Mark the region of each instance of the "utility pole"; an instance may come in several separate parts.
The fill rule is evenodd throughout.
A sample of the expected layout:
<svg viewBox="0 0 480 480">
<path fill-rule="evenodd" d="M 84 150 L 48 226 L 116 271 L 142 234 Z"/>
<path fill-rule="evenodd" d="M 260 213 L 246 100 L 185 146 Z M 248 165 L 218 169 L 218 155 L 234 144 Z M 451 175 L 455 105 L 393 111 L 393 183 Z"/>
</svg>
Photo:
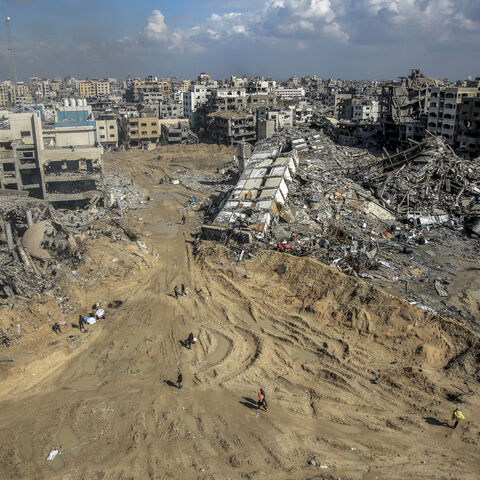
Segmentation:
<svg viewBox="0 0 480 480">
<path fill-rule="evenodd" d="M 7 41 L 10 60 L 10 80 L 13 85 L 12 104 L 13 106 L 16 102 L 17 98 L 17 77 L 15 60 L 11 32 L 11 27 L 10 23 L 11 21 L 11 17 L 7 16 L 5 12 L 5 8 L 3 6 L 3 11 L 5 19 L 6 32 L 7 36 Z"/>
</svg>

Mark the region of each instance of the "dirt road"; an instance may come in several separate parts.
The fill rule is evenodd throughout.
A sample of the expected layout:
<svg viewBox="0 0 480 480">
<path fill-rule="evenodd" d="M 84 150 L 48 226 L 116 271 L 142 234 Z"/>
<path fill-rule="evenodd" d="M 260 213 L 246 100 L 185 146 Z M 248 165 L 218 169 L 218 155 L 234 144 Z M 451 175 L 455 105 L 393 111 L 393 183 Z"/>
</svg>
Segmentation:
<svg viewBox="0 0 480 480">
<path fill-rule="evenodd" d="M 188 215 L 186 225 L 181 225 L 182 205 L 190 193 L 177 186 L 154 184 L 137 172 L 135 181 L 151 198 L 150 209 L 133 214 L 142 218 L 143 238 L 152 254 L 143 261 L 74 294 L 92 302 L 99 298 L 124 302 L 81 337 L 78 348 L 67 351 L 64 344 L 55 345 L 36 366 L 18 373 L 15 383 L 3 383 L 0 392 L 1 479 L 214 479 L 257 478 L 294 479 L 477 479 L 480 470 L 479 387 L 470 374 L 478 365 L 478 341 L 468 329 L 450 321 L 438 319 L 401 301 L 309 259 L 303 259 L 264 252 L 241 264 L 230 264 L 222 247 L 205 244 L 194 259 L 188 233 L 196 226 L 196 220 Z M 90 254 L 93 262 L 111 264 L 114 254 L 92 243 Z M 446 425 L 457 401 L 467 418 L 455 431 Z M 256 410 L 256 392 L 263 386 L 269 403 L 268 412 Z M 180 344 L 191 330 L 200 341 L 190 351 Z M 175 300 L 172 287 L 185 283 L 189 295 Z M 53 447 L 63 451 L 54 461 L 46 462 L 46 456 Z M 179 371 L 184 374 L 183 390 L 174 385 Z"/>
</svg>

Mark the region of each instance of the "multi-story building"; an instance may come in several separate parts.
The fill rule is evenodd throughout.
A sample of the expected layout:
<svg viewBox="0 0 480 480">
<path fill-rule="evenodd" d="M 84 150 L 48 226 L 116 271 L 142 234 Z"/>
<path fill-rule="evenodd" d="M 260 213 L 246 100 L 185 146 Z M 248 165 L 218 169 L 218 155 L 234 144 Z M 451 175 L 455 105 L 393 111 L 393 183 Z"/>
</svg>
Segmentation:
<svg viewBox="0 0 480 480">
<path fill-rule="evenodd" d="M 193 130 L 196 130 L 198 126 L 198 119 L 196 113 L 198 111 L 199 107 L 206 104 L 208 99 L 207 94 L 207 88 L 203 85 L 195 84 L 191 84 L 188 91 L 184 93 L 183 97 L 184 105 L 184 116 L 188 119 Z"/>
<path fill-rule="evenodd" d="M 18 82 L 16 86 L 17 87 L 16 98 L 16 103 L 32 103 L 32 97 L 30 94 L 30 90 L 29 85 L 24 83 L 25 82 Z"/>
<path fill-rule="evenodd" d="M 244 110 L 247 103 L 246 89 L 242 88 L 218 88 L 220 89 L 213 90 L 209 100 L 208 108 L 210 112 L 222 110 L 223 111 L 231 110 L 236 111 Z"/>
<path fill-rule="evenodd" d="M 189 123 L 187 119 L 180 119 L 182 120 L 171 121 L 173 122 L 162 121 L 161 126 L 161 132 L 162 142 L 169 144 L 182 143 L 196 143 L 196 136 L 190 131 Z"/>
<path fill-rule="evenodd" d="M 283 87 L 277 87 L 274 91 L 275 95 L 276 95 L 285 100 L 291 100 L 297 98 L 303 98 L 305 95 L 305 89 L 302 87 L 289 88 Z"/>
<path fill-rule="evenodd" d="M 456 146 L 459 154 L 467 158 L 474 159 L 480 156 L 480 95 L 473 98 L 464 97 L 459 105 L 457 110 L 456 141 Z"/>
<path fill-rule="evenodd" d="M 165 100 L 163 91 L 155 90 L 141 90 L 138 94 L 138 102 L 144 105 L 152 105 L 161 103 Z"/>
<path fill-rule="evenodd" d="M 391 148 L 404 148 L 410 146 L 409 138 L 419 142 L 424 138 L 429 108 L 430 88 L 443 86 L 443 82 L 433 78 L 425 77 L 418 69 L 414 69 L 408 77 L 401 77 L 399 82 L 392 82 L 383 84 L 379 105 L 379 120 L 383 144 Z"/>
<path fill-rule="evenodd" d="M 313 117 L 314 110 L 313 106 L 304 101 L 300 101 L 298 105 L 295 106 L 295 113 L 294 120 L 296 124 L 301 124 L 301 123 L 305 124 L 311 122 Z"/>
<path fill-rule="evenodd" d="M 183 103 L 161 103 L 158 107 L 158 117 L 161 119 L 179 119 L 184 117 L 184 108 Z"/>
<path fill-rule="evenodd" d="M 0 82 L 0 107 L 7 107 L 11 105 L 11 87 L 9 82 Z"/>
<path fill-rule="evenodd" d="M 351 118 L 352 102 L 352 93 L 340 93 L 336 91 L 332 90 L 330 93 L 325 95 L 323 99 L 324 104 L 331 112 L 331 114 L 334 118 L 339 119 L 343 118 L 344 119 Z"/>
<path fill-rule="evenodd" d="M 108 80 L 87 79 L 79 81 L 78 86 L 78 91 L 80 96 L 85 98 L 102 97 L 108 96 L 110 93 L 110 84 Z"/>
<path fill-rule="evenodd" d="M 119 142 L 119 138 L 118 123 L 116 117 L 103 115 L 98 119 L 96 120 L 97 128 L 97 138 L 99 143 L 104 146 L 110 146 L 117 147 Z"/>
<path fill-rule="evenodd" d="M 292 107 L 284 109 L 276 108 L 259 107 L 257 110 L 257 118 L 260 120 L 272 120 L 274 123 L 274 130 L 277 131 L 287 127 L 293 127 L 294 111 Z"/>
<path fill-rule="evenodd" d="M 110 93 L 110 82 L 107 80 L 96 80 L 95 82 L 94 80 L 95 86 L 95 95 L 98 97 L 104 96 L 108 96 Z"/>
<path fill-rule="evenodd" d="M 199 74 L 197 80 L 198 84 L 200 84 L 205 86 L 211 83 L 211 76 L 203 72 Z"/>
<path fill-rule="evenodd" d="M 86 98 L 91 98 L 96 96 L 96 90 L 94 82 L 93 82 L 89 80 L 84 80 L 79 82 L 78 87 L 78 91 L 80 96 Z"/>
<path fill-rule="evenodd" d="M 95 123 L 91 121 L 91 111 L 87 106 L 63 107 L 55 111 L 55 123 L 42 122 L 40 111 L 19 114 L 7 112 L 8 127 L 0 130 L 0 189 L 9 189 L 27 191 L 31 196 L 48 200 L 57 206 L 66 206 L 81 205 L 102 197 L 103 179 L 103 147 L 95 147 L 96 139 Z"/>
<path fill-rule="evenodd" d="M 376 122 L 378 119 L 378 101 L 371 99 L 354 99 L 352 107 L 352 119 L 359 121 L 365 121 Z"/>
<path fill-rule="evenodd" d="M 142 112 L 140 117 L 133 117 L 123 118 L 123 132 L 124 142 L 131 147 L 148 147 L 151 145 L 158 143 L 160 136 L 160 131 L 159 120 L 153 112 Z"/>
<path fill-rule="evenodd" d="M 148 92 L 155 93 L 159 93 L 162 95 L 162 99 L 166 99 L 170 97 L 170 82 L 163 80 L 159 80 L 155 77 L 149 76 L 144 81 L 136 80 L 131 85 L 127 93 L 127 100 L 134 102 L 140 102 L 140 94 Z"/>
<path fill-rule="evenodd" d="M 244 142 L 254 142 L 256 139 L 256 118 L 255 114 L 246 112 L 241 113 L 229 111 L 219 111 L 208 114 L 206 130 L 210 139 L 216 143 L 220 144 L 231 145 Z"/>
<path fill-rule="evenodd" d="M 459 87 L 432 87 L 430 91 L 430 99 L 427 126 L 428 130 L 435 135 L 441 135 L 451 145 L 455 144 L 456 136 L 456 128 L 457 124 L 456 120 L 458 107 L 464 99 L 475 97 L 479 91 L 478 87 L 469 88 Z"/>
</svg>

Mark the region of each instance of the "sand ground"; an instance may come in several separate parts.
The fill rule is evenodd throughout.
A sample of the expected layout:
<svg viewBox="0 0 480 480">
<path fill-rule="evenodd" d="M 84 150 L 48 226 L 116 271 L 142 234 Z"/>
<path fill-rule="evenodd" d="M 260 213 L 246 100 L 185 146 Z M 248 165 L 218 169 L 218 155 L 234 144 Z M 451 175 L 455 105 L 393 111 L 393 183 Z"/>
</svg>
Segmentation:
<svg viewBox="0 0 480 480">
<path fill-rule="evenodd" d="M 160 185 L 150 180 L 157 167 L 139 153 L 135 157 L 127 152 L 106 158 L 109 166 L 132 176 L 136 185 L 152 198 L 147 209 L 129 213 L 129 220 L 137 224 L 148 251 L 133 247 L 120 250 L 105 238 L 88 243 L 87 262 L 78 269 L 79 277 L 88 277 L 93 268 L 104 273 L 93 282 L 69 284 L 71 298 L 86 309 L 95 301 L 122 300 L 121 307 L 108 309 L 106 318 L 73 343 L 52 333 L 47 322 L 26 341 L 8 352 L 16 364 L 0 364 L 1 479 L 227 479 L 246 478 L 297 479 L 453 479 L 472 480 L 480 478 L 479 382 L 473 375 L 479 365 L 479 337 L 466 326 L 425 313 L 404 301 L 307 258 L 300 258 L 264 251 L 241 263 L 229 263 L 225 247 L 204 242 L 194 256 L 190 233 L 199 223 L 189 210 L 186 225 L 180 223 L 184 203 L 193 193 L 180 185 Z M 456 430 L 449 428 L 451 409 L 458 403 L 467 418 Z M 255 403 L 259 387 L 266 389 L 269 411 L 257 411 Z M 172 294 L 173 286 L 185 283 L 190 294 L 177 300 Z M 192 331 L 199 340 L 189 351 L 180 342 Z M 45 459 L 52 448 L 61 448 L 63 453 L 50 463 Z M 174 384 L 179 370 L 184 374 L 184 387 L 180 391 Z M 165 173 L 171 168 L 166 157 L 161 167 Z"/>
</svg>

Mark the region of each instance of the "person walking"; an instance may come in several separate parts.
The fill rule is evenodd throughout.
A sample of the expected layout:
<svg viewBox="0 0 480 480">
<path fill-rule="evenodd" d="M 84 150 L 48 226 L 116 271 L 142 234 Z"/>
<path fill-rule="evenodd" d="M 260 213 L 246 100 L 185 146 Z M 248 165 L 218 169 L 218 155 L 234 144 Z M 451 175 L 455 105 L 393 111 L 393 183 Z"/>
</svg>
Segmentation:
<svg viewBox="0 0 480 480">
<path fill-rule="evenodd" d="M 456 407 L 452 412 L 451 420 L 455 422 L 452 428 L 455 429 L 460 421 L 465 419 L 464 415 L 462 413 L 458 407 Z"/>
<path fill-rule="evenodd" d="M 265 393 L 262 387 L 260 390 L 260 392 L 263 396 L 263 405 L 265 409 L 265 411 L 267 411 L 267 407 L 268 407 Z"/>
<path fill-rule="evenodd" d="M 193 342 L 194 338 L 193 334 L 191 331 L 188 336 L 187 342 L 189 350 L 190 348 L 191 350 L 191 346 Z"/>
<path fill-rule="evenodd" d="M 186 218 L 185 215 L 182 215 L 182 223 L 184 226 L 186 222 Z"/>
<path fill-rule="evenodd" d="M 265 411 L 267 410 L 267 409 L 264 403 L 264 396 L 260 391 L 258 394 L 259 401 L 258 399 L 257 406 L 259 410 L 263 404 Z"/>
<path fill-rule="evenodd" d="M 52 330 L 58 335 L 60 333 L 62 333 L 60 326 L 57 322 L 55 322 L 52 327 Z"/>
<path fill-rule="evenodd" d="M 183 377 L 181 372 L 179 372 L 177 379 L 178 389 L 182 389 L 183 385 L 182 384 Z"/>
<path fill-rule="evenodd" d="M 79 315 L 79 327 L 80 331 L 86 332 L 85 331 L 85 321 L 83 315 Z"/>
<path fill-rule="evenodd" d="M 175 298 L 178 300 L 179 290 L 178 291 L 178 286 L 175 286 L 174 289 Z"/>
<path fill-rule="evenodd" d="M 181 287 L 181 296 L 186 296 L 187 294 L 187 292 L 185 288 L 185 286 L 182 282 Z"/>
</svg>

